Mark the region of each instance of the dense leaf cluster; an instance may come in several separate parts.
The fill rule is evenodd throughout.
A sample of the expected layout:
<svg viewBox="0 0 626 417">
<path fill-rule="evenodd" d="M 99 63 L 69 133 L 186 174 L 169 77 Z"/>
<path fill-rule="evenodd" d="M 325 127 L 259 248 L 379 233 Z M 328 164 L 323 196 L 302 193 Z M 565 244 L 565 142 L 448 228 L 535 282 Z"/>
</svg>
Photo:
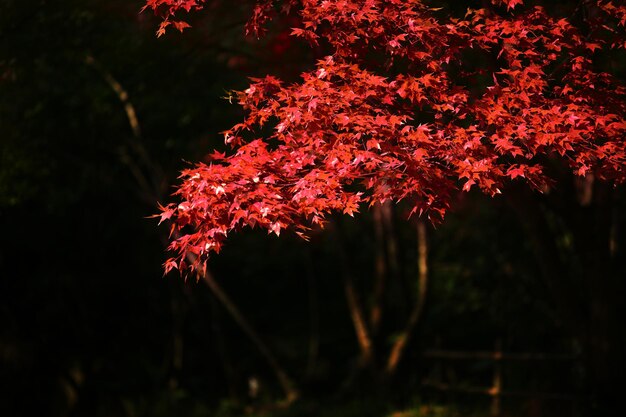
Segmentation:
<svg viewBox="0 0 626 417">
<path fill-rule="evenodd" d="M 226 143 L 233 147 L 230 155 L 214 153 L 209 162 L 184 171 L 177 194 L 181 201 L 162 208 L 161 220 L 171 219 L 174 239 L 169 247 L 177 254 L 165 264 L 166 272 L 173 268 L 201 270 L 210 252 L 218 252 L 228 234 L 244 227 L 261 227 L 277 235 L 286 228 L 304 236 L 334 211 L 352 215 L 363 203 L 408 200 L 414 213 L 425 214 L 433 221 L 442 220 L 454 192 L 475 187 L 490 195 L 499 194 L 510 181 L 524 181 L 534 189 L 545 193 L 551 188 L 550 167 L 557 163 L 580 175 L 618 182 L 625 181 L 626 90 L 615 76 L 599 68 L 597 57 L 625 47 L 626 6 L 600 0 L 590 6 L 593 13 L 581 20 L 575 16 L 553 16 L 541 7 L 524 6 L 520 0 L 494 1 L 491 7 L 468 11 L 461 19 L 418 0 L 288 0 L 279 2 L 284 12 L 297 16 L 300 24 L 291 33 L 330 53 L 291 85 L 270 76 L 253 80 L 249 88 L 237 94 L 238 103 L 246 110 L 245 120 L 224 133 Z M 202 7 L 201 1 L 148 1 L 151 8 L 165 11 L 165 24 L 181 7 L 187 11 Z M 248 29 L 257 33 L 274 9 L 273 2 L 258 3 Z"/>
</svg>

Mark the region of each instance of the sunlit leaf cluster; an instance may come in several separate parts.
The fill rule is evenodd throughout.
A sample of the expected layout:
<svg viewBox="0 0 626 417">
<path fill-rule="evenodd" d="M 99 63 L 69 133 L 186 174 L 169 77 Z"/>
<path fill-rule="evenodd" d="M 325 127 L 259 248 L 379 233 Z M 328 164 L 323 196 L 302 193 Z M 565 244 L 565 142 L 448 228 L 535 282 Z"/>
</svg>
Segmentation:
<svg viewBox="0 0 626 417">
<path fill-rule="evenodd" d="M 511 181 L 522 181 L 541 193 L 551 190 L 550 167 L 557 163 L 576 174 L 621 183 L 625 178 L 626 90 L 615 76 L 598 68 L 596 57 L 625 47 L 626 6 L 600 0 L 590 5 L 593 13 L 583 20 L 574 16 L 551 16 L 542 7 L 523 5 L 521 0 L 492 1 L 493 5 L 455 17 L 444 9 L 433 9 L 420 0 L 286 0 L 259 2 L 247 29 L 258 34 L 272 12 L 280 11 L 297 16 L 299 25 L 291 29 L 291 35 L 329 53 L 295 83 L 287 84 L 272 76 L 252 80 L 250 86 L 236 95 L 239 103 L 246 111 L 244 120 L 223 134 L 232 152 L 211 155 L 210 162 L 183 171 L 176 194 L 179 201 L 163 207 L 161 218 L 172 220 L 173 239 L 169 248 L 177 255 L 166 263 L 166 268 L 202 269 L 209 253 L 219 251 L 228 234 L 246 227 L 259 227 L 277 235 L 288 228 L 305 237 L 310 228 L 320 226 L 333 211 L 352 215 L 364 206 L 388 200 L 409 202 L 413 213 L 441 221 L 455 192 L 477 188 L 491 196 L 502 192 Z M 164 23 L 183 7 L 186 11 L 202 7 L 202 1 L 150 0 L 147 7 L 165 11 Z"/>
</svg>

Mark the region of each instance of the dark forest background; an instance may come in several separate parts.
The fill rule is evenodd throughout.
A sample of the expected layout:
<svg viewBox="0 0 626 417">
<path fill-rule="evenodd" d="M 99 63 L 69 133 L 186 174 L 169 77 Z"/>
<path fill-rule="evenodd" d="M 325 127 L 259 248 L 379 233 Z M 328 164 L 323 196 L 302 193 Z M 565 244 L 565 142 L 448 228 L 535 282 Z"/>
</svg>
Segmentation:
<svg viewBox="0 0 626 417">
<path fill-rule="evenodd" d="M 203 282 L 163 273 L 165 228 L 149 217 L 157 212 L 157 201 L 168 202 L 179 171 L 215 148 L 224 149 L 221 132 L 242 119 L 241 108 L 225 99 L 229 90 L 245 88 L 247 77 L 271 74 L 294 80 L 319 54 L 285 36 L 293 22 L 280 20 L 272 23 L 266 39 L 245 39 L 243 26 L 251 11 L 249 2 L 216 1 L 189 21 L 193 27 L 182 34 L 172 31 L 156 39 L 157 17 L 139 11 L 143 2 L 123 0 L 1 0 L 0 15 L 0 416 L 239 416 L 243 415 L 352 416 L 441 416 L 494 414 L 491 396 L 466 392 L 471 387 L 491 387 L 495 365 L 488 359 L 445 361 L 423 354 L 433 350 L 525 353 L 572 356 L 565 360 L 505 362 L 501 371 L 503 391 L 535 391 L 538 395 L 503 397 L 497 413 L 515 416 L 578 416 L 610 413 L 623 364 L 623 249 L 626 206 L 623 188 L 579 182 L 563 172 L 552 198 L 513 190 L 513 198 L 489 198 L 473 192 L 459 195 L 445 222 L 436 228 L 407 219 L 403 206 L 377 207 L 354 218 L 332 218 L 327 230 L 315 233 L 310 243 L 291 235 L 278 238 L 251 230 L 233 237 L 210 265 L 214 277 L 299 389 L 300 399 L 287 408 L 279 405 L 283 394 L 272 367 L 223 304 Z M 425 303 L 394 378 L 382 379 L 363 369 L 346 295 L 346 281 L 357 292 L 365 310 L 378 302 L 384 312 L 374 338 L 377 356 L 369 368 L 381 367 L 423 293 Z M 606 331 L 598 337 L 593 319 L 578 333 L 560 304 L 576 305 L 584 318 L 593 304 L 607 306 Z M 613 356 L 603 365 L 594 360 L 593 345 L 604 336 Z M 428 293 L 420 283 L 419 246 L 427 249 Z M 624 57 L 605 57 L 613 72 L 624 75 Z M 578 2 L 550 2 L 561 13 L 573 10 Z M 461 388 L 456 391 L 439 390 L 424 383 L 430 380 Z M 601 259 L 602 269 L 588 270 L 586 258 Z M 479 1 L 453 5 L 459 13 Z M 385 291 L 376 293 L 377 283 L 384 278 Z M 601 285 L 600 298 L 593 291 Z"/>
</svg>

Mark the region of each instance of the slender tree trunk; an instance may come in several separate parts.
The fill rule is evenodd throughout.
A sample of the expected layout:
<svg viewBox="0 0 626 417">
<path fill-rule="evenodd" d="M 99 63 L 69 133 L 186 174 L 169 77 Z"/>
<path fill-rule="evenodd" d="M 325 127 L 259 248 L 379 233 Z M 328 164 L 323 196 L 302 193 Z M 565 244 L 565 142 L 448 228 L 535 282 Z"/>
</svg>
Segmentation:
<svg viewBox="0 0 626 417">
<path fill-rule="evenodd" d="M 370 311 L 370 323 L 373 336 L 377 334 L 382 320 L 384 296 L 386 286 L 387 274 L 387 270 L 384 240 L 384 235 L 383 214 L 381 204 L 375 204 L 373 208 L 373 215 L 376 244 L 375 265 L 375 279 L 373 293 L 372 303 Z"/>
<path fill-rule="evenodd" d="M 253 343 L 265 359 L 272 369 L 278 380 L 285 395 L 285 403 L 290 404 L 298 398 L 299 394 L 295 384 L 278 362 L 269 348 L 239 310 L 236 305 L 224 291 L 207 268 L 205 270 L 201 277 L 217 298 L 227 310 L 240 327 Z"/>
<path fill-rule="evenodd" d="M 386 232 L 386 242 L 389 271 L 391 277 L 396 279 L 399 278 L 400 272 L 400 268 L 398 244 L 394 228 L 393 215 L 393 206 L 391 201 L 387 201 L 381 205 L 382 213 L 382 218 Z"/>
<path fill-rule="evenodd" d="M 365 311 L 360 301 L 357 290 L 355 286 L 352 270 L 344 245 L 343 239 L 339 230 L 335 230 L 335 234 L 338 246 L 342 272 L 346 300 L 360 352 L 359 361 L 359 368 L 363 369 L 371 367 L 374 363 L 374 347 L 366 318 Z"/>
<path fill-rule="evenodd" d="M 129 146 L 136 154 L 140 163 L 134 163 L 131 156 L 122 150 L 122 161 L 128 166 L 139 185 L 141 190 L 144 194 L 144 198 L 150 200 L 148 204 L 153 204 L 159 200 L 166 186 L 163 180 L 164 178 L 163 171 L 159 164 L 154 162 L 145 148 L 142 143 L 142 135 L 139 120 L 134 106 L 127 91 L 117 79 L 97 60 L 91 55 L 85 56 L 85 63 L 95 69 L 109 86 L 115 94 L 123 106 L 126 117 L 132 132 L 132 137 L 129 141 Z M 139 167 L 143 164 L 144 170 Z"/>
<path fill-rule="evenodd" d="M 412 310 L 405 328 L 392 347 L 387 362 L 385 372 L 388 377 L 393 377 L 397 370 L 398 366 L 402 359 L 412 335 L 423 314 L 428 288 L 429 275 L 428 266 L 428 247 L 426 226 L 423 220 L 419 220 L 417 224 L 418 260 L 418 294 L 417 299 Z"/>
<path fill-rule="evenodd" d="M 360 357 L 359 364 L 361 368 L 367 368 L 373 364 L 374 355 L 373 344 L 369 332 L 361 304 L 355 288 L 352 276 L 347 272 L 344 276 L 344 289 L 349 310 L 360 350 Z"/>
<path fill-rule="evenodd" d="M 141 131 L 137 114 L 128 94 L 121 84 L 93 57 L 87 56 L 84 62 L 97 70 L 116 95 L 122 104 L 132 132 L 131 146 L 150 174 L 148 179 L 130 155 L 124 155 L 124 161 L 129 167 L 138 183 L 141 190 L 153 204 L 161 199 L 161 191 L 163 187 L 162 171 L 158 164 L 154 163 L 141 142 Z M 237 307 L 215 280 L 209 270 L 206 267 L 204 273 L 199 275 L 215 296 L 219 300 L 266 360 L 275 374 L 285 394 L 285 403 L 290 404 L 299 397 L 299 393 L 294 383 L 278 362 L 270 350 Z M 193 258 L 188 260 L 193 263 Z"/>
</svg>

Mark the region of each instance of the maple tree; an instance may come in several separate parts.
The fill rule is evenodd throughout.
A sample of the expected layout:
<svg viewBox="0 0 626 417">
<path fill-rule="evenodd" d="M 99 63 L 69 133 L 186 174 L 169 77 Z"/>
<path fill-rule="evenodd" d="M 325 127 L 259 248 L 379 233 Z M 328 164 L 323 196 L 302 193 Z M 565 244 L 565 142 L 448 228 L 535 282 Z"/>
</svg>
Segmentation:
<svg viewBox="0 0 626 417">
<path fill-rule="evenodd" d="M 312 228 L 323 226 L 330 213 L 356 214 L 361 207 L 391 201 L 407 201 L 411 208 L 409 215 L 424 216 L 436 223 L 443 219 L 456 193 L 477 189 L 490 196 L 510 192 L 513 196 L 520 185 L 545 195 L 558 195 L 563 171 L 597 188 L 619 186 L 626 178 L 626 90 L 619 77 L 610 70 L 607 57 L 626 50 L 626 7 L 623 2 L 600 0 L 574 3 L 557 13 L 521 0 L 492 0 L 459 16 L 420 0 L 265 0 L 257 2 L 247 26 L 248 33 L 260 35 L 269 19 L 280 13 L 297 21 L 290 33 L 323 55 L 295 82 L 287 83 L 273 76 L 252 79 L 248 88 L 233 95 L 246 112 L 244 120 L 223 133 L 231 152 L 213 152 L 206 161 L 182 172 L 181 183 L 175 193 L 179 201 L 162 207 L 160 219 L 171 221 L 173 258 L 165 262 L 165 272 L 175 269 L 204 272 L 209 254 L 220 251 L 229 233 L 256 226 L 276 235 L 289 229 L 305 238 Z M 172 25 L 181 31 L 188 26 L 180 16 L 208 5 L 204 0 L 149 0 L 145 5 L 163 17 L 158 36 Z M 595 231 L 597 222 L 577 234 L 581 250 L 604 249 L 606 233 Z M 598 307 L 609 298 L 609 286 L 597 290 L 599 296 L 588 305 L 592 323 L 610 314 Z M 596 278 L 602 266 L 587 253 L 581 261 L 591 282 L 604 282 Z M 593 342 L 611 332 L 592 324 L 576 331 Z M 562 302 L 575 327 L 581 314 L 563 291 Z M 545 272 L 558 284 L 560 271 L 545 260 Z M 539 258 L 552 254 L 540 242 L 536 245 Z M 521 215 L 532 221 L 541 216 L 531 209 Z M 592 346 L 601 357 L 608 347 Z"/>
<path fill-rule="evenodd" d="M 182 172 L 182 183 L 176 192 L 182 202 L 164 207 L 160 219 L 173 219 L 172 229 L 181 235 L 170 244 L 177 256 L 167 261 L 164 269 L 181 268 L 201 269 L 209 254 L 220 250 L 227 235 L 246 226 L 264 228 L 277 235 L 288 228 L 305 237 L 311 226 L 321 225 L 332 211 L 353 215 L 363 203 L 408 200 L 414 205 L 411 214 L 426 215 L 434 222 L 442 220 L 453 192 L 476 187 L 490 195 L 497 195 L 510 181 L 523 181 L 537 191 L 547 192 L 552 185 L 548 167 L 554 160 L 566 165 L 576 174 L 622 183 L 625 177 L 626 90 L 612 74 L 599 70 L 593 59 L 600 51 L 625 48 L 626 7 L 600 0 L 593 5 L 594 17 L 579 28 L 566 18 L 553 18 L 541 7 L 524 7 L 521 0 L 493 1 L 494 9 L 468 10 L 464 17 L 451 17 L 421 1 L 305 1 L 290 0 L 276 3 L 286 12 L 298 15 L 301 24 L 291 34 L 331 51 L 295 83 L 287 84 L 272 76 L 252 80 L 249 88 L 235 95 L 246 111 L 245 120 L 224 133 L 225 140 L 235 151 L 230 155 L 214 152 L 209 161 Z M 186 25 L 176 14 L 202 8 L 204 1 L 151 0 L 146 4 L 164 17 L 159 34 L 172 22 L 180 29 Z M 247 29 L 257 34 L 274 10 L 274 1 L 258 2 Z M 271 125 L 272 132 L 258 138 L 259 130 Z M 477 57 L 467 66 L 467 53 Z M 186 255 L 192 254 L 195 262 L 186 262 Z M 481 86 L 480 77 L 491 79 Z"/>
</svg>

